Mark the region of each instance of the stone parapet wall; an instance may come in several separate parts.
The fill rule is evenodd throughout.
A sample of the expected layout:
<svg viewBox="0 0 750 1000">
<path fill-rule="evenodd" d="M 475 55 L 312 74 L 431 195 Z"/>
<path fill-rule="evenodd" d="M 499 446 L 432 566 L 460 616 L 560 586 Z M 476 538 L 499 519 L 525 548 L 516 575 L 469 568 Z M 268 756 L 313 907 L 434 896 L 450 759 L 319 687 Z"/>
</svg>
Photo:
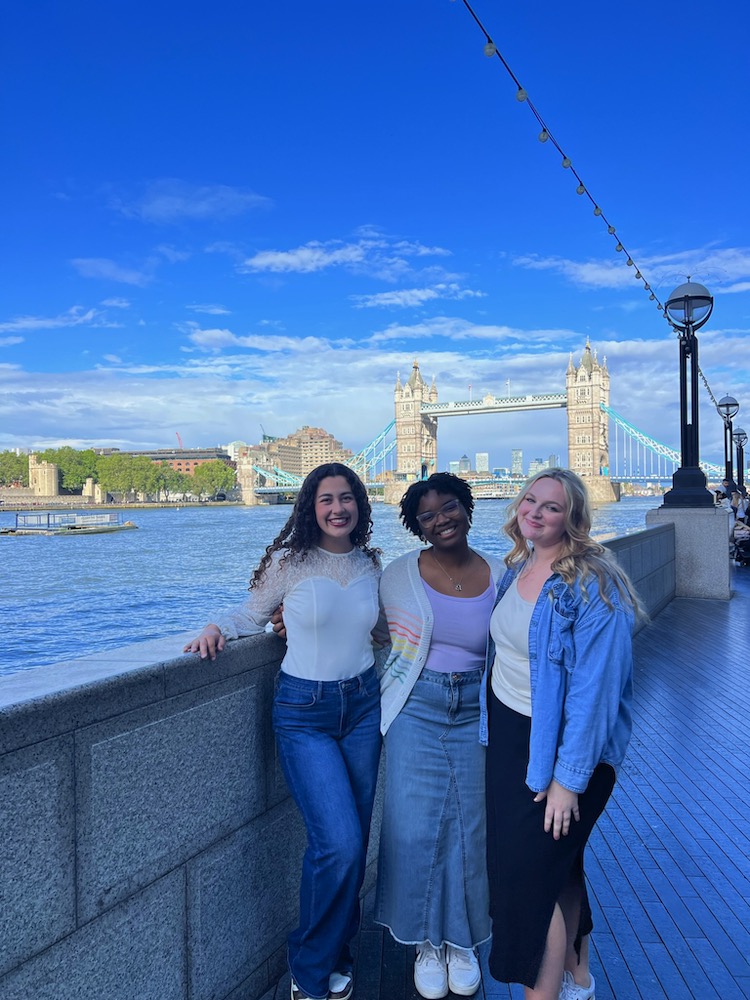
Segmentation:
<svg viewBox="0 0 750 1000">
<path fill-rule="evenodd" d="M 300 865 L 306 836 L 276 760 L 271 724 L 271 691 L 284 646 L 272 635 L 234 641 L 215 663 L 204 663 L 194 656 L 174 658 L 186 637 L 146 643 L 0 678 L 0 997 L 4 1000 L 101 1000 L 215 1000 L 260 997 L 284 973 L 286 936 L 296 922 Z M 374 879 L 372 848 L 367 883 Z"/>
<path fill-rule="evenodd" d="M 665 524 L 628 535 L 601 542 L 615 555 L 618 562 L 631 579 L 648 614 L 653 618 L 676 596 L 675 532 L 672 524 Z"/>
<path fill-rule="evenodd" d="M 232 641 L 214 663 L 176 654 L 188 635 L 129 646 L 76 660 L 0 677 L 0 1000 L 258 1000 L 285 972 L 285 938 L 296 922 L 304 830 L 277 763 L 271 724 L 273 686 L 284 646 L 274 635 Z M 674 529 L 668 525 L 607 542 L 638 588 L 653 617 L 674 595 Z M 374 881 L 381 803 L 379 791 L 368 859 L 367 888 Z"/>
</svg>

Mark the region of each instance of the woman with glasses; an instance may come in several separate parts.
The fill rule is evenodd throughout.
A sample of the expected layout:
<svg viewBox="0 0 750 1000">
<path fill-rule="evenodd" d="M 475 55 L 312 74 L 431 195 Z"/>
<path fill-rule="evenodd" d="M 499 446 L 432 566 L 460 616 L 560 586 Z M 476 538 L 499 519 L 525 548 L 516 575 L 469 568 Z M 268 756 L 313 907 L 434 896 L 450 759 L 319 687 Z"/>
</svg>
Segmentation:
<svg viewBox="0 0 750 1000">
<path fill-rule="evenodd" d="M 481 984 L 475 947 L 490 937 L 485 842 L 484 773 L 485 750 L 479 743 L 479 695 L 491 612 L 502 569 L 501 561 L 474 551 L 467 543 L 474 504 L 469 485 L 453 474 L 439 473 L 411 485 L 401 500 L 401 521 L 428 546 L 408 553 L 390 563 L 383 573 L 380 591 L 393 644 L 381 678 L 381 728 L 385 736 L 386 776 L 375 917 L 400 942 L 417 946 L 414 981 L 421 997 L 438 1000 L 449 992 L 470 997 Z"/>
</svg>

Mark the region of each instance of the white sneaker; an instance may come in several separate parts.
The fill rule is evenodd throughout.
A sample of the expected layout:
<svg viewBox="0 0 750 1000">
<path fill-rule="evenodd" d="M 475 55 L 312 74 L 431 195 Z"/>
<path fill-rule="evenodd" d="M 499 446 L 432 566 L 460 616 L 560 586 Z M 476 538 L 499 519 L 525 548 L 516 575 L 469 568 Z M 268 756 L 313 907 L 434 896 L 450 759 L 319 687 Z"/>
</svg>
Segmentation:
<svg viewBox="0 0 750 1000">
<path fill-rule="evenodd" d="M 461 996 L 471 996 L 478 990 L 481 980 L 481 976 L 479 964 L 476 954 L 472 949 L 462 949 L 447 945 L 447 961 L 448 983 L 451 991 Z"/>
<path fill-rule="evenodd" d="M 415 986 L 419 994 L 427 1000 L 441 1000 L 449 993 L 445 954 L 445 950 L 442 946 L 436 950 L 428 941 L 418 946 L 414 968 L 414 978 Z"/>
<path fill-rule="evenodd" d="M 353 992 L 353 974 L 350 972 L 345 973 L 339 972 L 334 972 L 329 977 L 329 996 L 328 1000 L 349 1000 Z"/>
<path fill-rule="evenodd" d="M 589 987 L 578 986 L 575 981 L 571 972 L 565 971 L 563 976 L 563 980 L 559 996 L 559 1000 L 595 1000 L 595 984 L 593 975 L 589 973 L 590 979 L 590 983 Z"/>
</svg>

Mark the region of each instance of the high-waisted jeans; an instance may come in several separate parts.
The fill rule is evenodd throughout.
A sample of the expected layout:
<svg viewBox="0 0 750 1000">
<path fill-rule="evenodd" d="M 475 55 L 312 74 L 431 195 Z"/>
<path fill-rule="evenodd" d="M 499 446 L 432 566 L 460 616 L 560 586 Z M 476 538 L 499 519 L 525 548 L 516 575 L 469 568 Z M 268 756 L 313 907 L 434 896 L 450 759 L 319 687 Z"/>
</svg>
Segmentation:
<svg viewBox="0 0 750 1000">
<path fill-rule="evenodd" d="M 307 832 L 307 845 L 302 868 L 299 927 L 288 938 L 288 963 L 294 982 L 313 999 L 328 996 L 330 972 L 351 970 L 352 960 L 349 944 L 360 926 L 359 892 L 362 886 L 381 746 L 379 684 L 374 667 L 349 680 L 325 682 L 300 679 L 281 672 L 277 678 L 273 709 L 273 725 L 281 764 L 289 789 L 302 815 Z"/>
</svg>

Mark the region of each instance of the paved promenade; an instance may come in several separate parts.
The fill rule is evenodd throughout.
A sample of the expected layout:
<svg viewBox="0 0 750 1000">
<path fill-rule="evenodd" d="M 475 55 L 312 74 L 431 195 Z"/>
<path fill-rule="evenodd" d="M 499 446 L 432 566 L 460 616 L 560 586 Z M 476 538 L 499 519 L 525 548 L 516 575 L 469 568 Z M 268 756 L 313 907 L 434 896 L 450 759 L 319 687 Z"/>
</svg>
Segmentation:
<svg viewBox="0 0 750 1000">
<path fill-rule="evenodd" d="M 597 983 L 596 1000 L 739 1000 L 750 997 L 750 568 L 735 568 L 731 602 L 677 599 L 635 638 L 635 735 L 613 797 L 590 842 L 586 858 L 595 924 L 592 964 Z M 372 893 L 367 897 L 358 953 L 356 1000 L 419 1000 L 412 981 L 413 949 L 396 945 L 372 920 Z M 477 1000 L 520 999 L 524 991 L 492 981 L 485 969 Z M 263 1000 L 285 1000 L 290 996 L 288 975 Z"/>
</svg>

